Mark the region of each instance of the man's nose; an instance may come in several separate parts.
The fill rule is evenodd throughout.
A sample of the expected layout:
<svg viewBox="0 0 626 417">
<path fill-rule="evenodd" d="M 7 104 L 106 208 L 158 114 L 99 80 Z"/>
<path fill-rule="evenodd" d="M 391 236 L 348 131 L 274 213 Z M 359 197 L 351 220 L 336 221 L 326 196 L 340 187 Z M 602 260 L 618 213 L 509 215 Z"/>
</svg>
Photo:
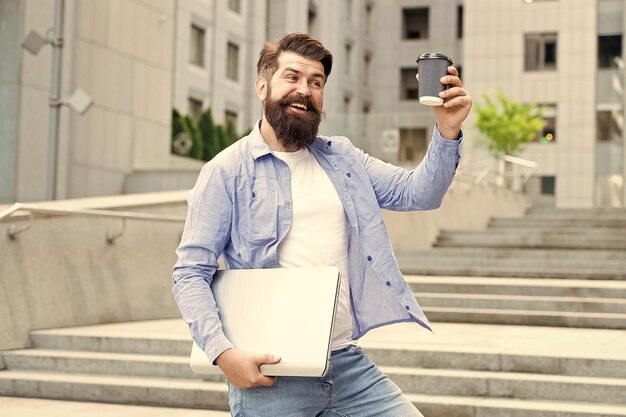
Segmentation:
<svg viewBox="0 0 626 417">
<path fill-rule="evenodd" d="M 310 96 L 311 94 L 309 86 L 307 80 L 301 79 L 298 83 L 296 90 L 297 93 L 303 96 Z"/>
</svg>

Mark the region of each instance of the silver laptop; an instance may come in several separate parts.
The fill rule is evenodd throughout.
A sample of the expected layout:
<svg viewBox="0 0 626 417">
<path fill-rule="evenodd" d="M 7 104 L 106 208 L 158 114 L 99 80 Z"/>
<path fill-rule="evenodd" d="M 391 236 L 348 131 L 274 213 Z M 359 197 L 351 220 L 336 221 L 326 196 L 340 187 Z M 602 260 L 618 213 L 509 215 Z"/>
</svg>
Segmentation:
<svg viewBox="0 0 626 417">
<path fill-rule="evenodd" d="M 225 335 L 237 349 L 262 354 L 274 354 L 281 357 L 281 363 L 261 365 L 260 372 L 267 376 L 322 376 L 326 371 L 330 350 L 333 325 L 340 284 L 340 273 L 337 267 L 294 268 L 239 270 L 217 270 L 211 286 L 218 308 Z M 220 368 L 212 364 L 198 345 L 194 341 L 189 364 L 193 372 L 201 374 L 221 373 Z"/>
</svg>

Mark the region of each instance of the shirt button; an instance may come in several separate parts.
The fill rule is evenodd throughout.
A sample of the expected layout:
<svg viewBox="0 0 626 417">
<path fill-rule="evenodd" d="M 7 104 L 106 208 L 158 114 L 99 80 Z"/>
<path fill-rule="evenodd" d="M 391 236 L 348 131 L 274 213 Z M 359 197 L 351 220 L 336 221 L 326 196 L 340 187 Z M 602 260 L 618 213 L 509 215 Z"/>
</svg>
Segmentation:
<svg viewBox="0 0 626 417">
<path fill-rule="evenodd" d="M 255 192 L 252 192 L 252 198 L 255 198 L 256 196 Z"/>
<path fill-rule="evenodd" d="M 391 286 L 391 282 L 390 281 L 386 281 L 386 284 L 389 288 Z"/>
<path fill-rule="evenodd" d="M 347 177 L 351 177 L 351 173 L 349 172 L 347 173 L 346 174 Z"/>
<path fill-rule="evenodd" d="M 370 261 L 372 261 L 372 257 L 371 256 L 367 256 L 367 260 Z"/>
<path fill-rule="evenodd" d="M 329 146 L 331 146 L 332 142 L 330 141 L 328 141 L 327 144 Z"/>
<path fill-rule="evenodd" d="M 410 308 L 407 304 L 407 306 L 405 306 L 406 310 L 410 310 Z"/>
</svg>

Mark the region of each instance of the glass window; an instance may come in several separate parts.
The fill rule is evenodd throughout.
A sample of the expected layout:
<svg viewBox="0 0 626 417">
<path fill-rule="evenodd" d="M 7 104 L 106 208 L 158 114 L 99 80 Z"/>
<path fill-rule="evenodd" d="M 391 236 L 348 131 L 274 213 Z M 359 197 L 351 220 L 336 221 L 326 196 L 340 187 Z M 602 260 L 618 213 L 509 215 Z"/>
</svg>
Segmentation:
<svg viewBox="0 0 626 417">
<path fill-rule="evenodd" d="M 309 0 L 308 7 L 308 33 L 311 34 L 315 32 L 316 30 L 317 5 L 316 4 L 313 0 Z"/>
<path fill-rule="evenodd" d="M 346 42 L 345 47 L 345 52 L 346 62 L 345 67 L 347 76 L 348 75 L 350 75 L 351 71 L 351 67 L 352 53 L 351 55 L 352 49 L 352 45 Z"/>
<path fill-rule="evenodd" d="M 228 8 L 232 11 L 239 13 L 241 12 L 241 1 L 239 0 L 229 0 L 228 4 Z"/>
<path fill-rule="evenodd" d="M 417 73 L 417 68 L 402 68 L 401 71 L 401 100 L 418 100 L 418 95 L 419 91 L 418 86 L 418 82 L 414 75 Z"/>
<path fill-rule="evenodd" d="M 556 143 L 556 132 L 557 110 L 555 104 L 544 104 L 540 106 L 542 110 L 542 117 L 546 124 L 542 130 L 543 131 L 538 132 L 534 142 L 543 143 Z"/>
<path fill-rule="evenodd" d="M 224 121 L 226 126 L 228 123 L 232 123 L 232 124 L 236 129 L 237 125 L 237 118 L 238 116 L 237 112 L 226 110 L 224 114 Z"/>
<path fill-rule="evenodd" d="M 600 142 L 617 141 L 621 141 L 623 133 L 622 129 L 623 117 L 617 109 L 613 111 L 597 111 L 596 116 L 596 141 Z"/>
<path fill-rule="evenodd" d="M 192 97 L 188 97 L 188 114 L 191 118 L 197 122 L 198 121 L 199 121 L 202 115 L 203 102 L 202 101 Z"/>
<path fill-rule="evenodd" d="M 367 1 L 365 8 L 366 15 L 365 18 L 365 33 L 368 34 L 371 32 L 372 20 L 372 9 L 373 5 L 371 1 Z"/>
<path fill-rule="evenodd" d="M 403 9 L 403 39 L 428 39 L 429 35 L 429 8 L 412 8 L 410 9 Z"/>
<path fill-rule="evenodd" d="M 457 38 L 459 39 L 463 38 L 463 12 L 464 10 L 462 5 L 457 6 Z"/>
<path fill-rule="evenodd" d="M 555 195 L 556 178 L 553 176 L 542 176 L 541 179 L 541 194 L 544 195 Z"/>
<path fill-rule="evenodd" d="M 525 34 L 525 71 L 535 71 L 556 70 L 557 66 L 557 33 L 544 33 L 540 34 Z"/>
<path fill-rule="evenodd" d="M 205 30 L 197 25 L 191 25 L 190 52 L 190 63 L 204 68 L 204 52 Z"/>
<path fill-rule="evenodd" d="M 425 128 L 400 128 L 400 142 L 398 158 L 399 162 L 409 163 L 413 164 L 419 162 L 424 158 L 427 149 L 426 130 Z"/>
<path fill-rule="evenodd" d="M 598 68 L 617 68 L 616 58 L 622 58 L 622 34 L 618 35 L 604 35 L 598 36 Z"/>
<path fill-rule="evenodd" d="M 234 81 L 238 81 L 239 54 L 239 46 L 231 42 L 228 42 L 227 49 L 227 68 L 226 72 L 227 78 Z"/>
</svg>

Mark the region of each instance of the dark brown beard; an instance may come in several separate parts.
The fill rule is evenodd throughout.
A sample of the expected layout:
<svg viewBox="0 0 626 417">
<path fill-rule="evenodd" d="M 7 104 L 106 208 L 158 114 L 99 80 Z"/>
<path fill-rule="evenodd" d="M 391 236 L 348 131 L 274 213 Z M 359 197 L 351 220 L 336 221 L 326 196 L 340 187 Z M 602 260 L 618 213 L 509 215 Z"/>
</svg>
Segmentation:
<svg viewBox="0 0 626 417">
<path fill-rule="evenodd" d="M 277 100 L 271 99 L 271 90 L 268 84 L 267 96 L 264 102 L 265 117 L 273 129 L 279 142 L 287 149 L 301 149 L 313 143 L 317 135 L 322 116 L 322 112 L 317 109 L 309 97 L 297 95 L 284 97 Z M 296 113 L 289 110 L 289 105 L 295 103 L 304 104 L 307 108 L 306 113 L 302 114 Z"/>
</svg>

